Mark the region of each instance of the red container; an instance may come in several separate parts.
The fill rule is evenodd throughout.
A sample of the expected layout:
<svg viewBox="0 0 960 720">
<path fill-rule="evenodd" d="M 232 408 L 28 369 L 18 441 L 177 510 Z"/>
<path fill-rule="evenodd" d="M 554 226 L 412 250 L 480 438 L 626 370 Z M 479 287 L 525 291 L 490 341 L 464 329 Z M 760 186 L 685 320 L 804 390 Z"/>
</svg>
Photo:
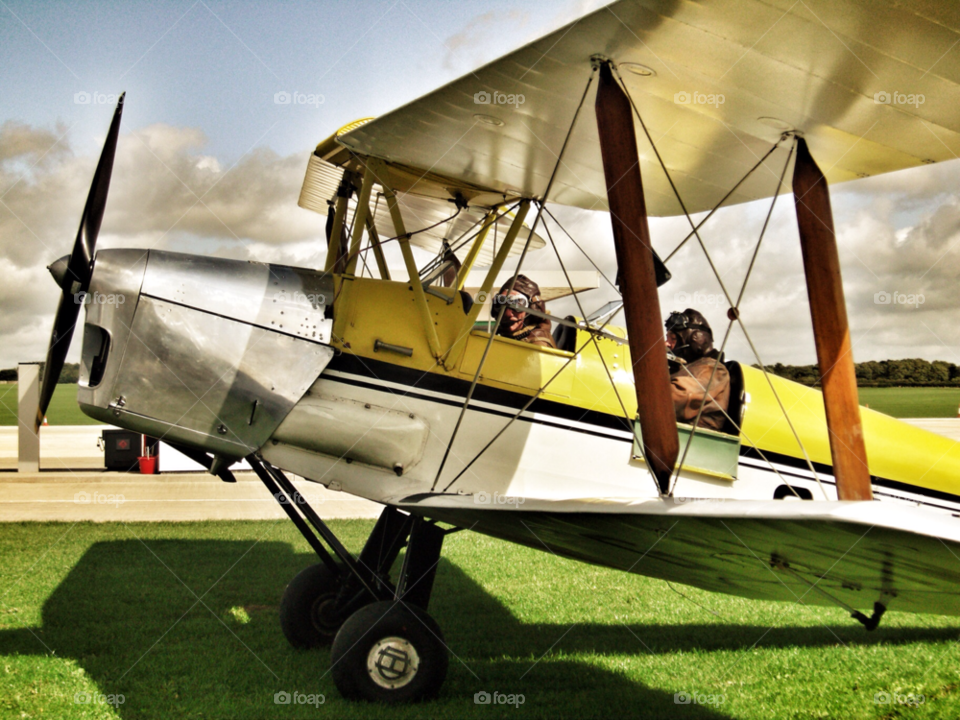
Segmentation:
<svg viewBox="0 0 960 720">
<path fill-rule="evenodd" d="M 152 457 L 138 457 L 140 473 L 143 474 L 157 474 L 157 456 Z"/>
</svg>

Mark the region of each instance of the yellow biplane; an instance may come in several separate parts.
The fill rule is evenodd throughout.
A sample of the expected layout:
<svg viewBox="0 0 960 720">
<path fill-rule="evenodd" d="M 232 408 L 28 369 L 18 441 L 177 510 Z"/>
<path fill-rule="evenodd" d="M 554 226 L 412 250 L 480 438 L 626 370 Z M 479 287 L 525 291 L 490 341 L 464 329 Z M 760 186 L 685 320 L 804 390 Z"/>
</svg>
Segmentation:
<svg viewBox="0 0 960 720">
<path fill-rule="evenodd" d="M 94 251 L 106 201 L 123 100 L 116 110 L 72 254 L 50 267 L 63 292 L 48 356 L 38 420 L 48 405 L 79 314 L 78 293 L 124 294 L 126 303 L 86 305 L 78 401 L 85 414 L 166 440 L 229 482 L 231 464 L 245 457 L 320 557 L 286 588 L 281 605 L 282 631 L 297 648 L 332 644 L 334 680 L 345 697 L 394 702 L 422 700 L 438 693 L 447 671 L 447 649 L 427 609 L 444 536 L 464 528 L 586 562 L 745 597 L 842 606 L 871 630 L 886 610 L 960 615 L 960 445 L 858 406 L 828 185 L 952 158 L 960 123 L 957 107 L 960 61 L 947 53 L 960 39 L 960 7 L 943 0 L 907 5 L 839 0 L 711 0 L 699 3 L 636 0 L 607 6 L 382 117 L 351 123 L 317 146 L 310 158 L 299 204 L 326 215 L 327 266 L 314 269 L 133 249 Z M 647 216 L 683 216 L 784 194 L 793 190 L 824 393 L 727 361 L 732 390 L 724 428 L 714 431 L 675 422 L 657 287 L 670 276 L 651 244 Z M 610 211 L 626 329 L 609 324 L 619 305 L 587 313 L 571 280 L 579 314 L 552 319 L 557 349 L 516 341 L 495 332 L 508 304 L 486 311 L 506 262 L 514 284 L 530 252 L 550 253 L 561 227 L 549 204 Z M 383 504 L 383 512 L 360 555 L 351 555 L 299 493 L 287 473 Z M 730 326 L 750 324 L 739 312 L 743 290 L 725 288 Z M 383 247 L 397 247 L 406 268 L 391 274 Z M 711 212 L 687 236 L 709 251 L 699 232 Z M 430 251 L 431 261 L 419 264 L 413 246 Z M 898 101 L 904 93 L 924 96 L 924 104 Z M 482 283 L 470 286 L 468 276 L 485 268 Z"/>
</svg>

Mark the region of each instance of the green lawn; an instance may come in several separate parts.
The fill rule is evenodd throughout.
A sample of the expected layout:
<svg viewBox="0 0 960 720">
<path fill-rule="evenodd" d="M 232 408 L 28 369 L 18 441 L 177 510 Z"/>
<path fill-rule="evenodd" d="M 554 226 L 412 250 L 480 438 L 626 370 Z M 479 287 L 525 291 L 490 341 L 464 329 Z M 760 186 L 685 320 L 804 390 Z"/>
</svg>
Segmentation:
<svg viewBox="0 0 960 720">
<path fill-rule="evenodd" d="M 99 421 L 90 418 L 81 412 L 77 403 L 77 384 L 59 384 L 56 388 L 47 413 L 47 417 L 49 425 L 86 425 L 99 424 Z M 16 383 L 0 384 L 0 426 L 11 426 L 17 424 L 17 414 L 18 400 Z"/>
<path fill-rule="evenodd" d="M 960 402 L 960 388 L 859 388 L 860 404 L 868 405 L 872 409 L 900 418 L 928 418 L 941 417 L 957 418 Z"/>
<path fill-rule="evenodd" d="M 327 651 L 296 652 L 286 644 L 277 621 L 278 602 L 286 581 L 313 559 L 290 523 L 283 521 L 132 524 L 6 524 L 0 527 L 0 716 L 7 718 L 391 718 L 448 717 L 947 718 L 960 717 L 959 645 L 960 619 L 888 613 L 878 631 L 868 633 L 842 610 L 750 601 L 680 587 L 684 599 L 662 582 L 591 567 L 465 532 L 447 538 L 431 607 L 452 652 L 448 677 L 439 700 L 424 706 L 391 709 L 341 701 L 329 676 Z M 358 550 L 372 521 L 335 521 L 330 524 L 352 550 Z M 524 695 L 520 708 L 475 705 L 472 698 L 479 691 Z M 323 706 L 274 705 L 275 692 L 323 693 Z M 875 703 L 876 693 L 924 696 L 919 707 Z M 675 705 L 678 691 L 714 697 L 715 705 Z M 125 698 L 119 708 L 75 702 L 85 694 Z"/>
</svg>

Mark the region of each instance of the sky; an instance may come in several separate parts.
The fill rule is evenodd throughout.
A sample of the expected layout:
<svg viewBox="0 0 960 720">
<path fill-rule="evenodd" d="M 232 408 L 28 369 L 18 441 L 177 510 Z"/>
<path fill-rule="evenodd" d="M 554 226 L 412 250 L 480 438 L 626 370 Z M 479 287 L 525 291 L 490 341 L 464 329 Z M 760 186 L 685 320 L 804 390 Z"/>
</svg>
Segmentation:
<svg viewBox="0 0 960 720">
<path fill-rule="evenodd" d="M 148 247 L 321 268 L 324 255 L 323 218 L 296 205 L 309 153 L 318 142 L 353 119 L 383 114 L 600 6 L 597 2 L 476 1 L 298 2 L 24 2 L 0 0 L 0 259 L 6 275 L 0 286 L 0 368 L 44 357 L 59 291 L 44 267 L 71 249 L 92 175 L 118 93 L 127 92 L 114 175 L 98 247 Z M 960 313 L 956 283 L 960 262 L 960 160 L 846 183 L 833 189 L 832 199 L 856 361 L 919 357 L 960 363 Z M 786 195 L 777 202 L 746 292 L 741 314 L 764 363 L 814 363 L 815 352 L 792 200 Z M 729 292 L 738 292 L 769 206 L 766 201 L 719 210 L 702 234 Z M 660 290 L 662 311 L 700 308 L 714 327 L 718 345 L 726 328 L 726 301 L 699 248 L 690 242 L 669 263 L 674 279 Z M 561 208 L 557 215 L 609 277 L 616 275 L 609 215 Z M 665 257 L 687 232 L 685 219 L 652 219 L 651 235 L 658 252 Z M 728 358 L 757 362 L 742 331 L 734 330 L 726 347 Z M 581 297 L 588 313 L 613 297 L 613 289 L 605 286 Z M 590 265 L 568 241 L 560 246 L 569 268 L 590 269 Z M 309 104 L 277 104 L 273 98 L 284 91 L 313 97 Z M 557 268 L 548 250 L 531 256 L 528 269 Z M 568 300 L 550 309 L 559 315 L 577 310 Z M 77 336 L 68 359 L 77 361 L 80 343 Z"/>
</svg>

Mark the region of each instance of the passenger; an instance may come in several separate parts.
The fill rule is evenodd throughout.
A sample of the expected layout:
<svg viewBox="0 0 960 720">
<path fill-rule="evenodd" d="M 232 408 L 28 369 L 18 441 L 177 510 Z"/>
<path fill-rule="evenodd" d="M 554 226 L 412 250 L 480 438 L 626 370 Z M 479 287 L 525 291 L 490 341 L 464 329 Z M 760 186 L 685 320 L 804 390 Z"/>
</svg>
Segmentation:
<svg viewBox="0 0 960 720">
<path fill-rule="evenodd" d="M 505 303 L 508 296 L 510 305 L 506 307 L 501 322 L 497 328 L 496 334 L 505 337 L 526 342 L 544 347 L 557 348 L 551 333 L 551 321 L 545 318 L 541 318 L 510 306 L 525 307 L 546 314 L 546 307 L 540 296 L 540 286 L 522 274 L 517 276 L 512 292 L 508 295 L 512 281 L 507 281 L 501 288 L 493 300 L 493 315 L 499 312 L 501 304 Z"/>
<path fill-rule="evenodd" d="M 692 424 L 706 401 L 697 426 L 719 431 L 724 425 L 729 404 L 730 380 L 729 374 L 722 362 L 721 353 L 714 349 L 712 331 L 706 319 L 695 309 L 686 309 L 683 313 L 672 312 L 665 324 L 667 332 L 667 346 L 679 362 L 671 362 L 671 387 L 677 422 Z"/>
</svg>

